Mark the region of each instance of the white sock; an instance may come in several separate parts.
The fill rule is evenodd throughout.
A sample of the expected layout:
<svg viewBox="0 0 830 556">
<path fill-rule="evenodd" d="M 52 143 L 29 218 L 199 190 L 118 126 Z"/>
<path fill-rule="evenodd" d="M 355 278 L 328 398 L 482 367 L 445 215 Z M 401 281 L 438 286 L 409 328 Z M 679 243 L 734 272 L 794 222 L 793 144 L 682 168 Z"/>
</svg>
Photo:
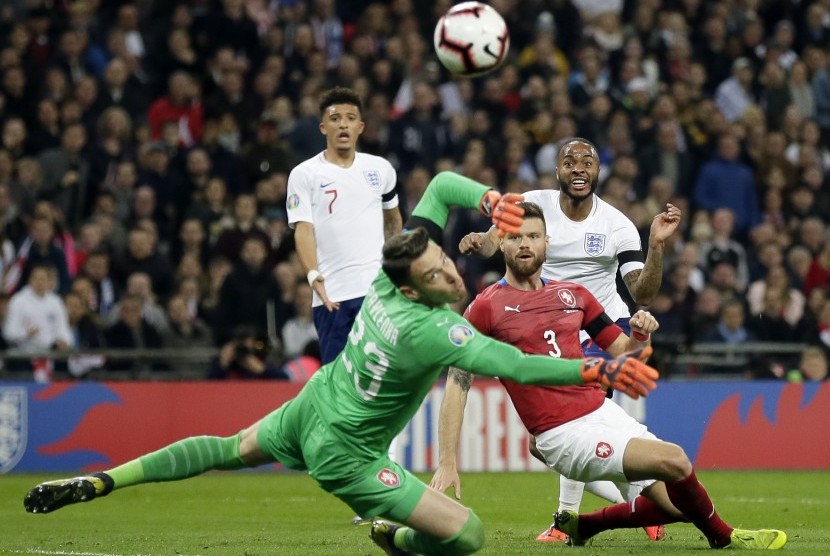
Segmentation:
<svg viewBox="0 0 830 556">
<path fill-rule="evenodd" d="M 613 503 L 620 503 L 624 501 L 624 499 L 620 491 L 614 483 L 609 481 L 595 481 L 585 484 L 585 490 L 597 496 Z"/>
<path fill-rule="evenodd" d="M 560 474 L 559 503 L 558 511 L 571 510 L 578 513 L 585 485 L 585 483 L 580 482 L 569 479 Z"/>
</svg>

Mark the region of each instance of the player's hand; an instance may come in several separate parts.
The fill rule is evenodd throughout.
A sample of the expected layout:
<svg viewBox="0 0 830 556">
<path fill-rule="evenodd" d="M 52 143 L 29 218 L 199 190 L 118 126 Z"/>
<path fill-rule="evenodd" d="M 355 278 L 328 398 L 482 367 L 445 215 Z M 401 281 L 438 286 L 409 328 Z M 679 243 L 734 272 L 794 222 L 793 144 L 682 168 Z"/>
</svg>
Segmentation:
<svg viewBox="0 0 830 556">
<path fill-rule="evenodd" d="M 515 205 L 524 199 L 522 195 L 511 193 L 501 195 L 498 191 L 490 190 L 485 194 L 480 203 L 479 209 L 485 216 L 489 216 L 496 227 L 500 237 L 506 233 L 517 234 L 519 231 L 523 221 L 524 209 Z"/>
<path fill-rule="evenodd" d="M 459 243 L 459 252 L 465 255 L 478 252 L 481 248 L 483 244 L 483 234 L 477 232 L 473 232 L 464 236 Z"/>
<path fill-rule="evenodd" d="M 655 317 L 650 312 L 643 310 L 639 310 L 630 318 L 629 323 L 632 334 L 637 333 L 641 335 L 648 336 L 659 329 L 659 324 Z"/>
<path fill-rule="evenodd" d="M 324 283 L 325 278 L 321 275 L 318 275 L 312 284 L 312 288 L 318 295 L 329 312 L 339 309 L 339 303 L 332 301 L 328 298 Z"/>
<path fill-rule="evenodd" d="M 605 388 L 611 387 L 624 393 L 634 399 L 648 395 L 649 391 L 656 389 L 656 381 L 659 377 L 659 372 L 644 362 L 652 353 L 652 347 L 647 347 L 630 352 L 627 352 L 611 360 L 599 358 L 586 359 L 583 364 L 582 373 L 584 383 L 597 382 Z"/>
<path fill-rule="evenodd" d="M 453 487 L 454 495 L 457 500 L 461 500 L 461 489 L 460 476 L 458 475 L 457 468 L 453 466 L 443 465 L 438 468 L 428 486 L 432 489 L 443 493 L 448 487 Z"/>
<path fill-rule="evenodd" d="M 649 242 L 663 242 L 669 238 L 677 229 L 681 220 L 682 214 L 681 210 L 677 207 L 667 202 L 666 211 L 659 214 L 654 217 L 650 230 Z"/>
</svg>

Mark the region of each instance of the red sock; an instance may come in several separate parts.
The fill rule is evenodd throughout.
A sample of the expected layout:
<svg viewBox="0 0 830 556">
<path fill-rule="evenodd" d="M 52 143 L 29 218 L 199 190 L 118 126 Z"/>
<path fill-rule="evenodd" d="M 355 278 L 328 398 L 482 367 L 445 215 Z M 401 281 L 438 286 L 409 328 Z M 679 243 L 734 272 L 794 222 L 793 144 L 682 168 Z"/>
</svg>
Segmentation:
<svg viewBox="0 0 830 556">
<path fill-rule="evenodd" d="M 633 528 L 673 523 L 678 520 L 663 510 L 660 506 L 649 499 L 639 495 L 634 501 L 622 503 L 606 507 L 593 513 L 579 515 L 578 532 L 581 537 L 587 538 L 606 530 L 620 528 Z"/>
<path fill-rule="evenodd" d="M 733 529 L 719 517 L 709 496 L 693 470 L 689 476 L 681 480 L 666 483 L 667 493 L 673 505 L 679 510 L 707 537 L 711 546 L 716 548 L 726 546 L 731 542 L 730 535 Z"/>
</svg>

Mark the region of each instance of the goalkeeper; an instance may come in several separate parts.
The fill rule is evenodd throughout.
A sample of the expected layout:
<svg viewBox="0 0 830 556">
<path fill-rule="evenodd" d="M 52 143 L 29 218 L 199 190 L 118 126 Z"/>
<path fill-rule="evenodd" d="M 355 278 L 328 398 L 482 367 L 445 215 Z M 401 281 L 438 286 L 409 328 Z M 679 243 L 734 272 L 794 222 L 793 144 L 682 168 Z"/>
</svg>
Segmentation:
<svg viewBox="0 0 830 556">
<path fill-rule="evenodd" d="M 590 383 L 617 384 L 638 396 L 656 387 L 657 372 L 636 358 L 624 355 L 615 360 L 569 360 L 523 354 L 519 349 L 477 333 L 469 323 L 446 306 L 464 299 L 468 293 L 455 266 L 437 243 L 451 206 L 478 208 L 503 232 L 517 232 L 522 222 L 522 210 L 515 203 L 521 196 L 500 194 L 479 183 L 446 171 L 434 177 L 402 233 L 390 238 L 384 246 L 382 268 L 369 290 L 341 355 L 318 371 L 297 396 L 255 424 L 230 437 L 190 437 L 101 473 L 43 483 L 27 492 L 23 505 L 31 513 L 46 513 L 71 503 L 88 501 L 117 489 L 143 483 L 184 479 L 214 469 L 236 469 L 278 462 L 294 469 L 305 470 L 327 491 L 341 499 L 360 515 L 387 518 L 406 525 L 399 527 L 380 520 L 372 525 L 371 538 L 390 555 L 421 554 L 467 555 L 480 549 L 484 541 L 483 524 L 471 510 L 432 489 L 387 457 L 388 445 L 414 415 L 435 380 L 447 366 L 492 376 L 496 374 L 524 383 L 560 385 Z"/>
</svg>

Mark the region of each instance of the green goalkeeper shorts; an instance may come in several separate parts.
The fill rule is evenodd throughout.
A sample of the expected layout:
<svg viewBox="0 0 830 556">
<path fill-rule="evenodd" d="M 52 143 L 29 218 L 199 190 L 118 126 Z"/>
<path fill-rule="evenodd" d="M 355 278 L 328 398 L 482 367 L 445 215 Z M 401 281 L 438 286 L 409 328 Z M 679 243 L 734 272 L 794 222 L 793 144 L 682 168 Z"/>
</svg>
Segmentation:
<svg viewBox="0 0 830 556">
<path fill-rule="evenodd" d="M 257 433 L 257 441 L 261 449 L 290 469 L 307 470 L 323 489 L 339 498 L 364 518 L 382 517 L 401 522 L 409 516 L 423 495 L 428 486 L 386 456 L 368 462 L 357 458 L 349 453 L 345 445 L 322 420 L 314 407 L 302 394 L 288 402 L 261 420 Z"/>
</svg>

